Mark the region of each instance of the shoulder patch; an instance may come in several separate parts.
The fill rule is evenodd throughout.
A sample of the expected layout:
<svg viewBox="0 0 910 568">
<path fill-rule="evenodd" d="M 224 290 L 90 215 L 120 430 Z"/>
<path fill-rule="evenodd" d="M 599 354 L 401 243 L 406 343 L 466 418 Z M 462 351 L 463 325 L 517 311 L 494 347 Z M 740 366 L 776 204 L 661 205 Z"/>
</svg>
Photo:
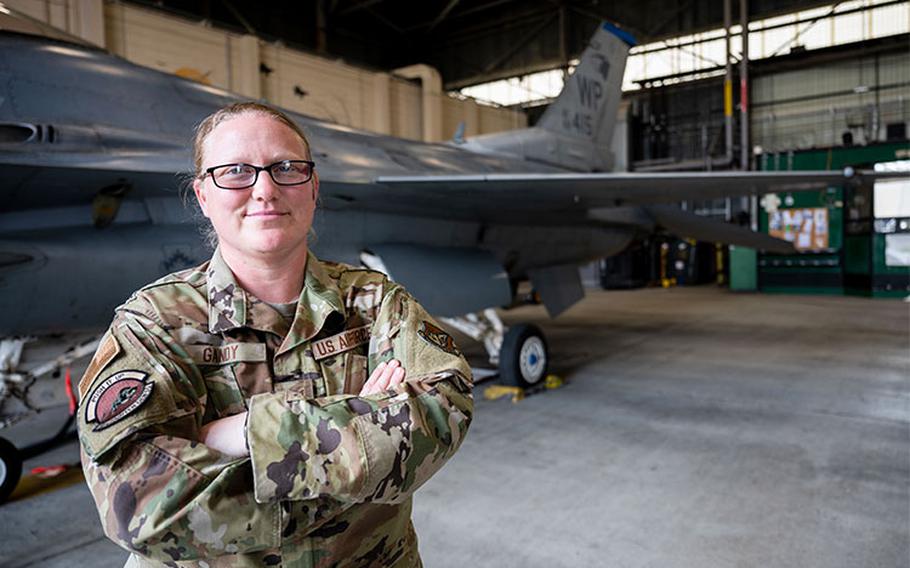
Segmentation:
<svg viewBox="0 0 910 568">
<path fill-rule="evenodd" d="M 418 329 L 418 335 L 427 342 L 443 351 L 453 355 L 460 356 L 461 354 L 455 343 L 453 338 L 443 330 L 427 321 L 422 321 Z"/>
<path fill-rule="evenodd" d="M 86 423 L 95 423 L 94 431 L 102 430 L 118 422 L 142 406 L 149 398 L 152 392 L 154 384 L 147 380 L 148 374 L 137 370 L 123 370 L 105 379 L 96 386 L 88 396 L 85 412 Z"/>
<path fill-rule="evenodd" d="M 84 399 L 91 384 L 97 376 L 117 355 L 121 349 L 119 344 L 112 334 L 107 333 L 103 339 L 78 385 L 80 403 Z"/>
</svg>

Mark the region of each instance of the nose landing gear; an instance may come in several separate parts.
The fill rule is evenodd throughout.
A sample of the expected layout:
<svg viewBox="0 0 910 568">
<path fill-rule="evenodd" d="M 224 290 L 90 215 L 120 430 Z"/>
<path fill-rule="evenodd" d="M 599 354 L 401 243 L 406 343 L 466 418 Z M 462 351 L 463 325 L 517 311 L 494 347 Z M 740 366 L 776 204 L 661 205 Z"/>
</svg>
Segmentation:
<svg viewBox="0 0 910 568">
<path fill-rule="evenodd" d="M 494 310 L 489 309 L 479 313 L 456 318 L 442 318 L 442 321 L 475 339 L 483 343 L 491 364 L 497 366 L 501 382 L 507 385 L 520 387 L 526 389 L 540 385 L 547 375 L 549 359 L 548 347 L 542 331 L 537 326 L 530 324 L 519 324 L 506 328 Z"/>
<path fill-rule="evenodd" d="M 510 328 L 503 340 L 499 365 L 501 378 L 504 383 L 526 389 L 537 386 L 546 377 L 549 362 L 547 345 L 543 333 L 537 326 L 529 324 L 518 324 Z"/>
</svg>

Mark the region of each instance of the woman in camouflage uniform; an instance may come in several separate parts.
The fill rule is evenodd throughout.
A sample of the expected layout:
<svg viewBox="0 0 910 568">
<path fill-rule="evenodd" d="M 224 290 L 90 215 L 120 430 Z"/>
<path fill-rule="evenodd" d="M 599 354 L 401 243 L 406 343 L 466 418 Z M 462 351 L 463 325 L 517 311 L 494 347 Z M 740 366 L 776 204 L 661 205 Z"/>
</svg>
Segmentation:
<svg viewBox="0 0 910 568">
<path fill-rule="evenodd" d="M 194 191 L 204 215 L 211 221 L 219 243 L 210 261 L 196 268 L 171 274 L 137 291 L 117 312 L 80 384 L 79 428 L 85 473 L 107 536 L 131 552 L 128 566 L 388 566 L 421 566 L 411 516 L 411 495 L 458 449 L 472 420 L 471 371 L 452 340 L 407 292 L 377 272 L 318 260 L 306 247 L 320 185 L 304 133 L 283 113 L 255 102 L 226 106 L 203 121 L 196 134 Z"/>
</svg>

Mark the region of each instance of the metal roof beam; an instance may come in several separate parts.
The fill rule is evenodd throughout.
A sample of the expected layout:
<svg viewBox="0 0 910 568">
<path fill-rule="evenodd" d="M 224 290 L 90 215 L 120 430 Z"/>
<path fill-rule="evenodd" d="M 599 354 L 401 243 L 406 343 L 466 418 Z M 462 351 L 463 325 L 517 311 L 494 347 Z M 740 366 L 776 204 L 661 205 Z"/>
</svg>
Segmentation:
<svg viewBox="0 0 910 568">
<path fill-rule="evenodd" d="M 358 11 L 364 9 L 371 7 L 382 2 L 384 0 L 365 0 L 363 1 L 343 9 L 337 15 L 342 16 L 347 15 Z"/>
<path fill-rule="evenodd" d="M 451 11 L 461 0 L 451 0 L 446 6 L 428 27 L 427 32 L 432 31 L 438 24 L 442 22 Z"/>
</svg>

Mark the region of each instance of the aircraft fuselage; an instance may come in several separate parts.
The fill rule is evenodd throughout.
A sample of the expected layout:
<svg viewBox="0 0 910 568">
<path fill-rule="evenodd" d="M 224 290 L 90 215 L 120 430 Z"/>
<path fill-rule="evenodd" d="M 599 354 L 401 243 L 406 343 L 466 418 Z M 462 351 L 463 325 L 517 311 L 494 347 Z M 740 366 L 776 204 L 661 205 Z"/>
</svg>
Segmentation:
<svg viewBox="0 0 910 568">
<path fill-rule="evenodd" d="M 101 50 L 40 38 L 0 32 L 0 174 L 0 312 L 0 336 L 104 325 L 111 317 L 111 309 L 137 287 L 165 273 L 205 261 L 208 256 L 190 206 L 185 208 L 179 193 L 192 169 L 190 142 L 194 125 L 215 109 L 240 99 L 225 91 L 132 64 Z M 584 218 L 538 212 L 492 222 L 478 211 L 418 207 L 419 195 L 412 210 L 398 205 L 381 210 L 382 186 L 372 183 L 378 176 L 412 174 L 485 174 L 503 172 L 559 172 L 563 169 L 506 156 L 471 152 L 449 144 L 428 144 L 365 132 L 300 115 L 293 115 L 309 136 L 321 182 L 322 203 L 312 247 L 320 257 L 358 264 L 360 252 L 382 244 L 409 243 L 451 248 L 471 248 L 490 251 L 513 279 L 522 279 L 533 267 L 582 262 L 620 252 L 633 236 L 630 228 L 605 228 Z M 109 225 L 101 229 L 92 206 L 100 192 L 110 187 L 123 189 L 117 213 Z M 374 204 L 368 209 L 359 205 L 366 197 Z"/>
</svg>

